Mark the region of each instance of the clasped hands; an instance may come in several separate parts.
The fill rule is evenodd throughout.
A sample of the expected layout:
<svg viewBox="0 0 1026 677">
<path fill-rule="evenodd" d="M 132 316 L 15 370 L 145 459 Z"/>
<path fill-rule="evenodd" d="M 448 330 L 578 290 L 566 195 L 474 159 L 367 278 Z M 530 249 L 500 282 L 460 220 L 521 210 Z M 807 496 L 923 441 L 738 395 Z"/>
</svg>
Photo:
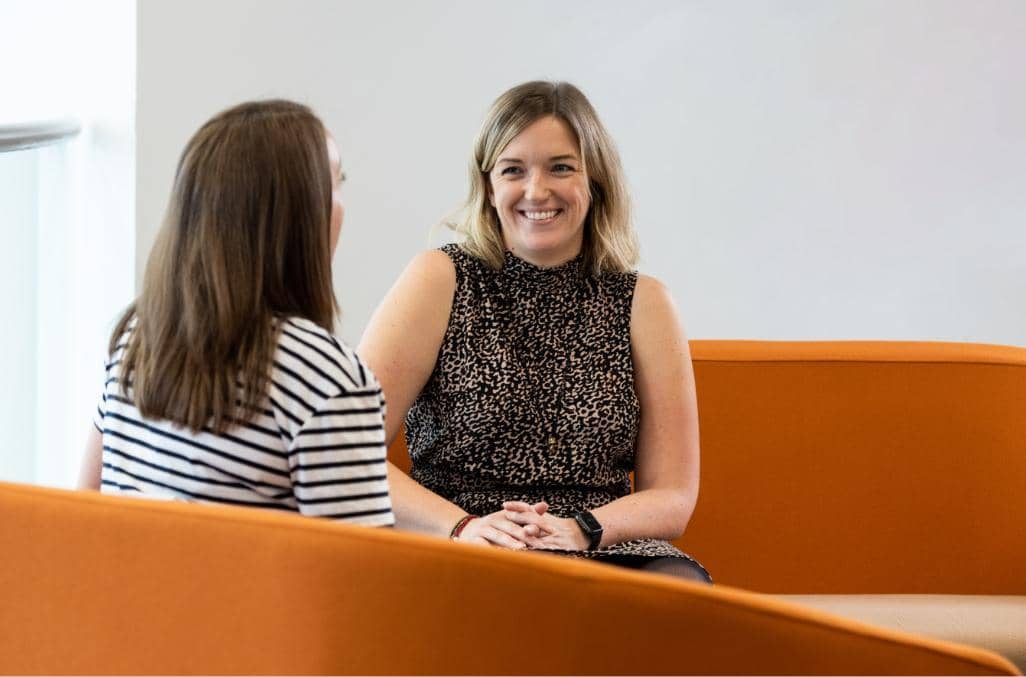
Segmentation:
<svg viewBox="0 0 1026 677">
<path fill-rule="evenodd" d="M 551 550 L 586 550 L 590 542 L 573 518 L 561 518 L 548 513 L 548 503 L 542 502 L 531 504 L 519 501 L 507 501 L 502 504 L 502 509 L 470 521 L 464 528 L 457 539 L 461 542 L 518 550 L 530 549 Z"/>
</svg>

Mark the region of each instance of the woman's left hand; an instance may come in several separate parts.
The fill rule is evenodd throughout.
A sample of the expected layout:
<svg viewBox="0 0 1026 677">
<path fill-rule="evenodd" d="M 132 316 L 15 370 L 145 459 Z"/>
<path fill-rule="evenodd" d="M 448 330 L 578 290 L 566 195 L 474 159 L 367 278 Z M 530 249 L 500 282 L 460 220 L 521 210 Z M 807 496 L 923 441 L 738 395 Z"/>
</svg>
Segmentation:
<svg viewBox="0 0 1026 677">
<path fill-rule="evenodd" d="M 519 523 L 529 523 L 526 519 L 522 521 L 517 518 L 517 514 L 528 513 L 535 513 L 537 517 L 532 516 L 530 523 L 539 524 L 542 530 L 542 534 L 525 541 L 529 547 L 536 549 L 577 551 L 589 549 L 589 540 L 573 518 L 562 518 L 554 516 L 547 512 L 548 505 L 544 503 L 533 505 L 517 501 L 503 502 L 503 508 L 513 514 L 512 521 Z"/>
</svg>

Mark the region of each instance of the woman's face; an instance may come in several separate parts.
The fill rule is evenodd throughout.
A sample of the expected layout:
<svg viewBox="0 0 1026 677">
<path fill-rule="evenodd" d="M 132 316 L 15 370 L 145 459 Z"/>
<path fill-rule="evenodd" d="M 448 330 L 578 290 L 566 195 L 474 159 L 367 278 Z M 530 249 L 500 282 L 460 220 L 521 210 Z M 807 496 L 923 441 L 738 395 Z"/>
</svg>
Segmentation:
<svg viewBox="0 0 1026 677">
<path fill-rule="evenodd" d="M 330 133 L 326 133 L 326 142 L 332 181 L 332 207 L 330 225 L 330 244 L 332 257 L 334 255 L 338 242 L 344 215 L 344 207 L 341 195 L 341 186 L 345 176 L 341 169 L 340 154 L 334 138 Z"/>
<path fill-rule="evenodd" d="M 506 248 L 520 258 L 542 267 L 556 266 L 573 258 L 582 250 L 584 222 L 590 205 L 589 184 L 580 155 L 578 141 L 566 122 L 556 116 L 546 116 L 534 122 L 513 139 L 501 153 L 489 176 L 489 198 L 498 215 Z"/>
</svg>

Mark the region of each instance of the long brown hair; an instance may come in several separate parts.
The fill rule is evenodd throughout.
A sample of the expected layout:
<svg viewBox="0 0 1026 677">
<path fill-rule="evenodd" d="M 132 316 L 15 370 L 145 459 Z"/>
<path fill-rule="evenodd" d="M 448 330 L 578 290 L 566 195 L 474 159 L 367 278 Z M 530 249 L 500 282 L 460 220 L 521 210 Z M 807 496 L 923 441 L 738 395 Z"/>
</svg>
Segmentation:
<svg viewBox="0 0 1026 677">
<path fill-rule="evenodd" d="M 147 262 L 142 292 L 121 318 L 111 337 L 110 349 L 113 354 L 126 331 L 131 329 L 121 367 L 121 393 L 131 384 L 134 403 L 144 417 L 166 419 L 199 431 L 206 425 L 218 432 L 251 419 L 267 391 L 280 325 L 274 318 L 301 316 L 333 332 L 338 309 L 332 288 L 330 230 L 333 182 L 327 152 L 325 127 L 308 107 L 290 101 L 272 100 L 243 103 L 214 116 L 191 137 L 180 158 L 165 218 Z"/>
<path fill-rule="evenodd" d="M 585 222 L 583 261 L 586 269 L 596 275 L 606 272 L 625 272 L 633 268 L 638 259 L 638 243 L 631 221 L 630 199 L 616 146 L 586 96 L 576 86 L 565 82 L 531 81 L 516 86 L 506 91 L 493 103 L 477 135 L 469 167 L 469 192 L 460 221 L 449 225 L 465 237 L 462 248 L 498 269 L 502 267 L 505 248 L 496 211 L 489 201 L 489 175 L 502 151 L 520 133 L 538 119 L 552 115 L 565 121 L 575 134 L 589 181 L 591 204 Z"/>
</svg>

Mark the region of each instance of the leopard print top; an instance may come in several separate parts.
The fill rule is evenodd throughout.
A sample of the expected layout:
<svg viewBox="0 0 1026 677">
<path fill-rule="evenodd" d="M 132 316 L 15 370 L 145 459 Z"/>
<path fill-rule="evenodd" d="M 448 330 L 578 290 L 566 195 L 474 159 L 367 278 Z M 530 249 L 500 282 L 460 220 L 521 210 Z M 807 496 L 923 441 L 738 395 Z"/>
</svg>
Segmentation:
<svg viewBox="0 0 1026 677">
<path fill-rule="evenodd" d="M 630 314 L 637 273 L 605 274 L 597 278 L 586 274 L 580 257 L 555 268 L 541 269 L 507 252 L 503 269 L 496 271 L 453 244 L 441 248 L 455 264 L 457 284 L 448 325 L 434 371 L 407 415 L 406 430 L 414 480 L 475 515 L 500 510 L 503 500 L 548 501 L 551 513 L 564 518 L 579 510 L 596 508 L 629 493 L 639 424 L 639 404 L 634 388 L 630 340 Z M 591 557 L 607 554 L 680 557 L 685 555 L 667 542 L 641 538 L 577 555 Z"/>
</svg>

